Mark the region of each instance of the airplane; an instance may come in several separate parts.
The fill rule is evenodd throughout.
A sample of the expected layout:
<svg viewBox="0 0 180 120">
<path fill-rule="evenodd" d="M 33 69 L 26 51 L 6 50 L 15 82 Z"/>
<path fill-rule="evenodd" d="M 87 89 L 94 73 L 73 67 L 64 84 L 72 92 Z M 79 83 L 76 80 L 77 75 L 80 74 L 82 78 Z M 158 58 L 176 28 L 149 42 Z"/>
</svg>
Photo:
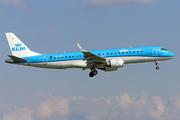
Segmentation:
<svg viewBox="0 0 180 120">
<path fill-rule="evenodd" d="M 108 49 L 104 50 L 88 51 L 84 49 L 77 43 L 78 48 L 79 46 L 80 52 L 59 53 L 55 54 L 42 54 L 32 51 L 17 37 L 12 33 L 5 33 L 9 44 L 12 55 L 7 55 L 12 59 L 9 59 L 5 60 L 5 62 L 13 64 L 43 68 L 58 69 L 78 68 L 83 70 L 88 69 L 92 70 L 89 74 L 90 78 L 98 74 L 97 68 L 98 69 L 108 72 L 109 71 L 115 71 L 119 69 L 117 68 L 121 68 L 126 64 L 138 63 L 151 62 L 155 62 L 156 67 L 157 71 L 159 68 L 158 63 L 161 61 L 167 60 L 175 58 L 175 55 L 166 49 L 162 47 L 157 46 L 137 47 L 130 48 Z"/>
</svg>

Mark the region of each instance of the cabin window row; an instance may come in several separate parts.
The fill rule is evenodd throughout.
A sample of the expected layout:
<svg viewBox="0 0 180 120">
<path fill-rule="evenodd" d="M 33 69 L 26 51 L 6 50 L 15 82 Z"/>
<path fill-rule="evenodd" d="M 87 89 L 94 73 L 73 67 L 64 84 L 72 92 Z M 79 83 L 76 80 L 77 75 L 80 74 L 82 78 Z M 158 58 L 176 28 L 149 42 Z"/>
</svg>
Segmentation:
<svg viewBox="0 0 180 120">
<path fill-rule="evenodd" d="M 63 58 L 61 59 L 65 58 L 69 58 L 68 57 L 70 58 L 81 57 L 81 55 L 78 56 L 78 55 L 74 56 L 68 56 L 62 57 L 64 56 L 60 57 L 50 56 L 50 59 L 58 59 Z M 83 56 L 84 56 L 84 55 L 83 54 Z"/>
<path fill-rule="evenodd" d="M 119 53 L 114 53 L 115 54 L 120 54 L 123 53 L 121 54 L 127 53 L 129 52 L 117 52 Z M 135 53 L 136 51 L 130 51 L 129 53 Z M 109 55 L 113 55 L 113 53 L 109 53 L 106 54 Z M 142 49 L 141 51 L 137 51 L 137 52 L 137 53 L 142 52 L 143 52 Z M 105 53 L 102 53 L 102 55 L 105 55 Z M 98 54 L 99 56 L 101 55 L 99 54 Z"/>
<path fill-rule="evenodd" d="M 68 58 L 68 56 L 62 57 L 60 57 L 50 56 L 50 59 L 54 59 L 52 58 L 56 59 L 56 58 L 58 59 L 63 58 L 61 59 L 65 58 Z M 75 56 L 69 56 L 70 59 L 71 58 L 75 58 L 76 57 L 77 59 L 78 55 Z M 135 53 L 136 51 L 130 51 L 129 53 Z M 107 54 L 107 55 L 111 55 L 109 54 L 113 55 L 113 53 L 108 53 Z M 142 52 L 143 52 L 142 49 L 141 51 L 137 51 L 137 52 L 137 53 Z M 119 53 L 114 53 L 115 54 L 121 54 L 121 52 L 117 52 Z M 122 54 L 127 53 L 129 52 L 122 52 Z M 102 53 L 102 55 L 105 55 L 105 53 Z M 99 56 L 101 55 L 99 54 L 98 54 Z M 81 57 L 81 55 L 78 56 Z M 83 56 L 84 58 L 84 55 Z"/>
</svg>

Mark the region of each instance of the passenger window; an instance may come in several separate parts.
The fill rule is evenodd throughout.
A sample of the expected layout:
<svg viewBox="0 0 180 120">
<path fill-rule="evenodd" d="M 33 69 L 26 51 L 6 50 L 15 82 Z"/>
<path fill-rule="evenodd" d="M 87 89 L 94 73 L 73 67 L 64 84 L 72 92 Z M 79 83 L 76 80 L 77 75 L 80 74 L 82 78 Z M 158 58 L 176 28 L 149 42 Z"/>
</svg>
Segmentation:
<svg viewBox="0 0 180 120">
<path fill-rule="evenodd" d="M 56 59 L 56 57 L 53 58 Z"/>
<path fill-rule="evenodd" d="M 116 54 L 116 53 L 115 52 L 115 54 Z"/>
<path fill-rule="evenodd" d="M 64 57 L 67 58 L 67 57 L 68 56 Z"/>
<path fill-rule="evenodd" d="M 78 56 L 81 57 L 81 55 Z"/>
<path fill-rule="evenodd" d="M 71 58 L 71 56 L 68 57 Z"/>
<path fill-rule="evenodd" d="M 131 51 L 130 52 L 131 54 Z"/>
<path fill-rule="evenodd" d="M 135 53 L 135 51 L 132 52 Z"/>
<path fill-rule="evenodd" d="M 127 51 L 126 53 L 128 53 Z"/>
<path fill-rule="evenodd" d="M 58 59 L 60 58 L 59 56 Z"/>
<path fill-rule="evenodd" d="M 62 58 L 63 58 L 63 57 L 62 56 Z"/>
<path fill-rule="evenodd" d="M 98 54 L 99 56 L 101 55 L 99 54 Z"/>
<path fill-rule="evenodd" d="M 75 57 L 73 56 L 72 56 L 73 58 Z"/>
<path fill-rule="evenodd" d="M 110 54 L 113 55 L 113 53 Z"/>
<path fill-rule="evenodd" d="M 136 52 L 139 53 L 139 51 Z"/>
<path fill-rule="evenodd" d="M 109 55 L 109 53 L 106 54 Z"/>
<path fill-rule="evenodd" d="M 141 52 L 143 52 L 142 49 Z"/>
<path fill-rule="evenodd" d="M 120 53 L 121 52 L 117 53 L 120 54 Z"/>
<path fill-rule="evenodd" d="M 121 53 L 124 54 L 124 52 Z"/>
<path fill-rule="evenodd" d="M 76 57 L 78 57 L 77 55 Z"/>
</svg>

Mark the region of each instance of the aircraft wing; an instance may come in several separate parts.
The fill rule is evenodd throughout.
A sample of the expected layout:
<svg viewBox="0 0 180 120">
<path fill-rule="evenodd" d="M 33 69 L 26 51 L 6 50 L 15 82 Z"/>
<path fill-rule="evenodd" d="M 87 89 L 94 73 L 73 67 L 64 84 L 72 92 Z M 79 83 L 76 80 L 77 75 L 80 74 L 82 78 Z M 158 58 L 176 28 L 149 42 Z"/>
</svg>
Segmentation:
<svg viewBox="0 0 180 120">
<path fill-rule="evenodd" d="M 87 68 L 98 67 L 96 66 L 101 65 L 105 63 L 106 61 L 106 59 L 96 55 L 84 49 L 77 43 L 77 45 L 81 51 L 84 55 L 84 60 L 87 60 L 86 64 L 87 63 L 86 69 Z"/>
</svg>

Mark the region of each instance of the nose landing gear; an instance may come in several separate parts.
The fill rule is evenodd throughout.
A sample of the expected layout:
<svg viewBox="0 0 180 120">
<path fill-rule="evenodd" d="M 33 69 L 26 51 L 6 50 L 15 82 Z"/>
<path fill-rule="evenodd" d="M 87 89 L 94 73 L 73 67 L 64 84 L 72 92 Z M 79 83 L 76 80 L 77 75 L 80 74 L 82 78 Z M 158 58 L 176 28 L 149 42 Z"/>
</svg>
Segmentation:
<svg viewBox="0 0 180 120">
<path fill-rule="evenodd" d="M 158 65 L 159 62 L 155 61 L 156 69 L 157 70 L 159 70 L 159 66 Z"/>
<path fill-rule="evenodd" d="M 95 70 L 91 70 L 91 72 L 89 74 L 90 77 L 94 77 L 93 76 L 98 74 L 98 71 L 94 69 Z"/>
</svg>

